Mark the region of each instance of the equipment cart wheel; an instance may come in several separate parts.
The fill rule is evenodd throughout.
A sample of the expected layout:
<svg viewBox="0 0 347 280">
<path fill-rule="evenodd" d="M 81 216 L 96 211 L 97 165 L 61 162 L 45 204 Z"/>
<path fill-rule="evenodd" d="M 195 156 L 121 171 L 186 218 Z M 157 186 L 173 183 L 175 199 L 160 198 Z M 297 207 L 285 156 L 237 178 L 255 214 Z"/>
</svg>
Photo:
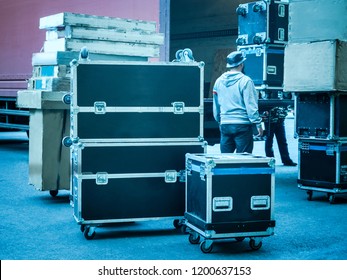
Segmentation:
<svg viewBox="0 0 347 280">
<path fill-rule="evenodd" d="M 259 250 L 262 246 L 262 241 L 257 241 L 254 239 L 250 239 L 249 246 L 250 246 L 252 250 Z"/>
<path fill-rule="evenodd" d="M 200 240 L 200 235 L 196 233 L 190 233 L 189 235 L 189 239 L 188 239 L 191 244 L 199 244 Z"/>
<path fill-rule="evenodd" d="M 334 204 L 335 203 L 336 197 L 334 194 L 328 194 L 328 197 L 330 204 Z"/>
<path fill-rule="evenodd" d="M 96 233 L 94 228 L 92 228 L 89 226 L 85 226 L 84 231 L 83 233 L 85 238 L 88 240 L 92 240 L 94 238 Z"/>
<path fill-rule="evenodd" d="M 310 201 L 312 200 L 313 191 L 309 190 L 307 192 L 307 200 Z"/>
<path fill-rule="evenodd" d="M 173 225 L 176 229 L 180 229 L 184 224 L 184 220 L 176 219 L 173 221 Z"/>
<path fill-rule="evenodd" d="M 184 224 L 181 226 L 181 231 L 183 234 L 187 234 L 188 232 L 187 226 Z"/>
<path fill-rule="evenodd" d="M 50 190 L 49 192 L 52 197 L 56 197 L 58 193 L 58 190 Z"/>
<path fill-rule="evenodd" d="M 84 232 L 86 225 L 82 224 L 80 227 L 81 232 Z"/>
<path fill-rule="evenodd" d="M 213 243 L 214 242 L 205 240 L 200 243 L 200 248 L 203 253 L 210 253 L 212 251 L 213 247 Z"/>
</svg>

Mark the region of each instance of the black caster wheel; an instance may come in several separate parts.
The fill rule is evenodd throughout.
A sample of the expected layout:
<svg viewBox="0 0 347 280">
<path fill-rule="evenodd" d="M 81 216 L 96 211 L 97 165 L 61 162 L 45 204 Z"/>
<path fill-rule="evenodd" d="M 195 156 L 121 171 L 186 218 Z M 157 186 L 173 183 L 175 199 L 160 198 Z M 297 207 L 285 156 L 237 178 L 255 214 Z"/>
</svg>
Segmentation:
<svg viewBox="0 0 347 280">
<path fill-rule="evenodd" d="M 181 61 L 183 54 L 183 50 L 181 49 L 179 50 L 177 50 L 175 54 L 175 57 L 177 61 Z"/>
<path fill-rule="evenodd" d="M 183 60 L 186 61 L 194 61 L 193 53 L 191 49 L 187 48 L 183 49 L 183 54 L 182 52 Z"/>
<path fill-rule="evenodd" d="M 83 234 L 84 236 L 87 240 L 91 240 L 95 237 L 96 233 L 93 229 L 93 231 L 91 231 L 91 227 L 89 226 L 85 226 Z"/>
<path fill-rule="evenodd" d="M 312 200 L 313 191 L 309 191 L 311 190 L 307 191 L 307 200 L 310 201 Z"/>
<path fill-rule="evenodd" d="M 50 190 L 49 192 L 52 197 L 56 197 L 58 193 L 58 190 Z"/>
<path fill-rule="evenodd" d="M 81 232 L 83 233 L 85 229 L 86 225 L 82 224 L 80 227 Z"/>
<path fill-rule="evenodd" d="M 263 43 L 263 38 L 262 38 L 259 36 L 254 36 L 253 38 L 253 42 L 254 44 L 258 44 L 258 45 Z"/>
<path fill-rule="evenodd" d="M 246 238 L 244 237 L 235 237 L 236 241 L 241 242 Z"/>
<path fill-rule="evenodd" d="M 253 239 L 251 239 L 249 243 L 249 247 L 250 246 L 252 250 L 259 250 L 262 246 L 262 241 L 259 241 L 258 243 Z"/>
<path fill-rule="evenodd" d="M 334 194 L 330 194 L 332 195 L 329 195 L 329 200 L 330 204 L 334 204 L 336 200 L 336 196 Z"/>
<path fill-rule="evenodd" d="M 183 234 L 187 234 L 188 232 L 187 226 L 183 224 L 180 229 Z"/>
<path fill-rule="evenodd" d="M 213 243 L 209 244 L 208 245 L 205 239 L 204 241 L 200 243 L 200 248 L 203 253 L 210 253 L 212 251 L 213 247 Z"/>
<path fill-rule="evenodd" d="M 196 234 L 189 234 L 189 239 L 188 239 L 191 244 L 198 244 L 200 241 L 200 235 Z"/>
<path fill-rule="evenodd" d="M 239 15 L 244 17 L 247 15 L 247 11 L 246 8 L 242 7 L 238 7 L 236 10 L 237 15 Z"/>
<path fill-rule="evenodd" d="M 173 226 L 177 229 L 181 229 L 184 224 L 183 220 L 175 219 L 173 222 Z"/>
<path fill-rule="evenodd" d="M 246 44 L 246 40 L 243 38 L 237 38 L 236 40 L 236 44 L 239 46 L 244 45 Z"/>
</svg>

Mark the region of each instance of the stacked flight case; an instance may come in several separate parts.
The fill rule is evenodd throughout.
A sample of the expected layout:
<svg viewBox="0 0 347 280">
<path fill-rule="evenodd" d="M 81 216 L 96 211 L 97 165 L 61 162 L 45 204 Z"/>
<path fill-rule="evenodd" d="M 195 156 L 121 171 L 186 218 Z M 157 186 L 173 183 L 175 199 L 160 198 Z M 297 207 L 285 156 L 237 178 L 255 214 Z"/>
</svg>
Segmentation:
<svg viewBox="0 0 347 280">
<path fill-rule="evenodd" d="M 249 154 L 186 154 L 186 202 L 185 223 L 191 230 L 189 236 L 189 242 L 193 244 L 199 244 L 201 237 L 205 239 L 200 244 L 201 252 L 208 253 L 212 251 L 214 241 L 235 238 L 238 242 L 250 237 L 250 247 L 254 250 L 258 250 L 262 245 L 262 238 L 273 234 L 275 223 L 273 212 L 274 207 L 275 159 Z"/>
<path fill-rule="evenodd" d="M 204 64 L 195 62 L 172 62 L 168 63 L 156 62 L 105 62 L 76 61 L 72 64 L 73 86 L 72 96 L 66 96 L 66 101 L 71 103 L 71 133 L 69 138 L 64 139 L 65 145 L 70 146 L 72 162 L 72 198 L 74 216 L 86 238 L 91 240 L 95 235 L 95 228 L 103 224 L 133 221 L 141 221 L 164 218 L 173 218 L 174 226 L 181 227 L 185 208 L 185 162 L 184 158 L 186 153 L 205 153 L 207 144 L 203 139 L 203 76 Z"/>
<path fill-rule="evenodd" d="M 267 116 L 266 120 L 270 126 L 273 122 L 283 121 L 287 114 L 288 110 L 294 106 L 293 96 L 291 92 L 283 92 L 283 80 L 284 50 L 288 40 L 288 2 L 284 1 L 267 0 L 251 2 L 239 5 L 236 11 L 238 16 L 238 28 L 237 49 L 242 52 L 247 58 L 244 63 L 244 73 L 252 79 L 259 94 L 259 112 Z M 286 114 L 278 114 L 278 109 Z"/>
<path fill-rule="evenodd" d="M 345 15 L 347 1 L 335 1 L 333 5 L 329 2 L 321 0 L 292 0 L 289 7 L 289 41 L 285 49 L 284 72 L 284 90 L 295 92 L 295 135 L 299 140 L 298 162 L 299 160 L 298 187 L 307 192 L 307 200 L 312 200 L 313 192 L 326 193 L 330 203 L 334 203 L 337 194 L 347 193 L 347 160 L 346 156 L 347 134 L 347 117 L 345 109 L 347 104 L 347 68 L 346 64 L 347 52 L 346 22 L 341 20 Z M 310 21 L 301 16 L 308 11 L 310 15 Z M 326 23 L 324 25 L 318 24 L 322 22 Z"/>
</svg>

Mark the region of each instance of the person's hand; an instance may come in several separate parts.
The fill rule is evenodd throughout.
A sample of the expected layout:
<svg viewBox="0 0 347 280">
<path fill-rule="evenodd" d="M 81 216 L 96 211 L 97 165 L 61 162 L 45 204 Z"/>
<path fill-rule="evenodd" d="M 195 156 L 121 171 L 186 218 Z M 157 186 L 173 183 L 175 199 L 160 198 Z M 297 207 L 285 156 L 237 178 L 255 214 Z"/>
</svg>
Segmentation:
<svg viewBox="0 0 347 280">
<path fill-rule="evenodd" d="M 264 132 L 263 128 L 261 127 L 263 126 L 259 126 L 258 128 L 257 126 L 258 133 L 257 137 L 262 137 Z"/>
<path fill-rule="evenodd" d="M 268 111 L 264 111 L 261 116 L 262 117 L 262 121 L 267 121 L 269 116 L 269 112 Z"/>
</svg>

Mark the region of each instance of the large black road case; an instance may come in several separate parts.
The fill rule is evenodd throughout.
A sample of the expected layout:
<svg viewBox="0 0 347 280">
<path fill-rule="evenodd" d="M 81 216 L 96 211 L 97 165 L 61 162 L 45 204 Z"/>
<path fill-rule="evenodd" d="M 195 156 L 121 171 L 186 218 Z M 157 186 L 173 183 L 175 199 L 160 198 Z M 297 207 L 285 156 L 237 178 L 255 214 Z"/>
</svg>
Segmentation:
<svg viewBox="0 0 347 280">
<path fill-rule="evenodd" d="M 73 194 L 74 216 L 77 222 L 82 228 L 87 239 L 93 238 L 95 234 L 95 227 L 103 224 L 130 221 L 138 221 L 170 217 L 174 218 L 174 223 L 180 222 L 183 217 L 185 208 L 184 204 L 185 198 L 185 166 L 184 155 L 189 152 L 206 152 L 206 142 L 190 142 L 125 143 L 99 144 L 84 143 L 83 148 L 76 146 L 72 148 L 73 162 Z"/>
<path fill-rule="evenodd" d="M 153 141 L 157 139 L 169 141 L 197 141 L 203 137 L 203 63 L 183 63 L 179 62 L 175 63 L 107 62 L 92 62 L 76 61 L 72 68 L 73 77 L 72 114 L 72 138 L 78 138 L 84 142 L 111 142 L 121 139 L 125 141 Z"/>
<path fill-rule="evenodd" d="M 238 34 L 237 45 L 245 45 L 269 43 L 284 44 L 288 41 L 288 4 L 282 1 L 266 0 L 261 1 L 256 1 L 239 5 L 236 11 L 238 15 Z"/>
<path fill-rule="evenodd" d="M 338 140 L 347 139 L 347 111 L 343 108 L 347 108 L 347 92 L 301 92 L 295 94 L 295 137 L 299 137 L 303 139 L 327 139 L 325 140 L 333 139 Z"/>
<path fill-rule="evenodd" d="M 347 141 L 329 140 L 299 139 L 299 162 L 298 185 L 299 188 L 307 191 L 308 200 L 311 200 L 313 191 L 324 192 L 326 193 L 331 203 L 335 203 L 335 194 L 347 193 Z"/>
<path fill-rule="evenodd" d="M 283 82 L 283 74 L 284 52 L 284 45 L 275 45 L 265 44 L 263 45 L 258 45 L 238 46 L 237 49 L 245 54 L 246 58 L 247 58 L 244 63 L 245 66 L 244 73 L 252 79 L 256 87 L 260 88 L 277 87 L 279 90 L 282 86 Z"/>
<path fill-rule="evenodd" d="M 213 240 L 219 239 L 234 238 L 241 241 L 247 237 L 250 237 L 250 245 L 252 249 L 257 250 L 262 246 L 261 238 L 272 235 L 275 224 L 273 209 L 274 203 L 275 165 L 275 159 L 247 154 L 186 154 L 186 199 L 185 224 L 191 230 L 189 240 L 193 244 L 200 243 L 200 237 L 205 238 L 200 244 L 201 250 L 205 253 L 212 251 Z"/>
</svg>

